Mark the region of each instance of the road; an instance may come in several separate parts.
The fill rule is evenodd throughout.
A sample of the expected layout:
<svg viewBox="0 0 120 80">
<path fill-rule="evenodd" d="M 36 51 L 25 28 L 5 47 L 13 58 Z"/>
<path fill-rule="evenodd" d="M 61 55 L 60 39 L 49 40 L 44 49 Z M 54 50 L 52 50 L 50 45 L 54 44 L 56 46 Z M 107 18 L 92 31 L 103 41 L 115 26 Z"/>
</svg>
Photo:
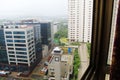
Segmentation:
<svg viewBox="0 0 120 80">
<path fill-rule="evenodd" d="M 38 78 L 37 77 L 38 76 L 39 77 L 41 75 L 41 77 L 45 77 L 43 76 L 45 75 L 40 74 L 40 70 L 44 69 L 42 68 L 45 67 L 44 64 L 47 60 L 48 62 L 48 57 L 51 56 L 51 53 L 54 47 L 53 45 L 49 51 L 48 50 L 48 55 L 43 58 L 38 65 L 39 66 L 35 66 L 37 67 L 35 68 L 30 76 L 31 77 L 34 75 L 37 75 L 34 77 L 36 77 L 36 79 L 40 79 Z"/>
<path fill-rule="evenodd" d="M 79 69 L 78 80 L 80 80 L 82 76 L 86 70 L 89 64 L 89 60 L 88 56 L 87 45 L 83 43 L 79 46 L 78 51 L 81 63 L 81 65 Z"/>
</svg>

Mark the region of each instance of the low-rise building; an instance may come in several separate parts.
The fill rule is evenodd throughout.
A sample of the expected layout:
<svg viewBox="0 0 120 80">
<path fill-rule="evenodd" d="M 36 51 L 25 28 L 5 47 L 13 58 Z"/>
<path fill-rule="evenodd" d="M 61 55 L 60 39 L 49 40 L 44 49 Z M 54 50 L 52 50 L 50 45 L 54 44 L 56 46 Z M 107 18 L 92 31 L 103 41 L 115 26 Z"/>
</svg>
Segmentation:
<svg viewBox="0 0 120 80">
<path fill-rule="evenodd" d="M 54 48 L 51 54 L 52 54 L 52 56 L 50 60 L 49 59 L 48 70 L 48 74 L 49 80 L 69 80 L 69 75 L 72 74 L 73 68 L 73 55 L 71 54 L 64 54 L 63 50 L 61 48 L 57 47 L 55 48 Z"/>
</svg>

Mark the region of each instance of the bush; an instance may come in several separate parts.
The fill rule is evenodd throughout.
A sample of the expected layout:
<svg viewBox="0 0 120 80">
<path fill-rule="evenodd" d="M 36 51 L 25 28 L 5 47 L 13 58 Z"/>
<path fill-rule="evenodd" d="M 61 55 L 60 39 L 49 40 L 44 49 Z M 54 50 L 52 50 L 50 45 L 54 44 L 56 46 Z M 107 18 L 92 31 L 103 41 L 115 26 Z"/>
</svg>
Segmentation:
<svg viewBox="0 0 120 80">
<path fill-rule="evenodd" d="M 76 49 L 74 53 L 74 61 L 73 66 L 74 64 L 73 69 L 73 73 L 74 71 L 73 76 L 71 79 L 72 80 L 77 80 L 78 74 L 79 71 L 78 71 L 80 64 L 80 58 L 78 53 L 78 49 Z"/>
</svg>

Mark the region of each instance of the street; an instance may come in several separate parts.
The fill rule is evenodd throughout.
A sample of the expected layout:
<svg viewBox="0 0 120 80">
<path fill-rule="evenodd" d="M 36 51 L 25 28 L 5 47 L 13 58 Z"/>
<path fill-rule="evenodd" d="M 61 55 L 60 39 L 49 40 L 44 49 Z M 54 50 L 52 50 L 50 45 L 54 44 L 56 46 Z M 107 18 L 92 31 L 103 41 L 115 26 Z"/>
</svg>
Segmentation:
<svg viewBox="0 0 120 80">
<path fill-rule="evenodd" d="M 89 60 L 88 55 L 87 47 L 85 43 L 81 43 L 81 44 L 78 49 L 78 53 L 80 58 L 81 64 L 79 70 L 78 76 L 78 80 L 80 80 L 82 76 L 86 70 L 89 64 Z"/>
</svg>

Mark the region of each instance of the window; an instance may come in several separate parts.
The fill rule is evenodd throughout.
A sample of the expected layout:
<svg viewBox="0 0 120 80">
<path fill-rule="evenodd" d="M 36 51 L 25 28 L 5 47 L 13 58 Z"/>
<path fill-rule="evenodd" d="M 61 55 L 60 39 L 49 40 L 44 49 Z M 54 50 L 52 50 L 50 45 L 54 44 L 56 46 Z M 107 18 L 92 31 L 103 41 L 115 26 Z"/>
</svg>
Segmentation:
<svg viewBox="0 0 120 80">
<path fill-rule="evenodd" d="M 17 61 L 14 59 L 10 59 L 10 61 Z"/>
<path fill-rule="evenodd" d="M 27 48 L 30 50 L 32 47 Z"/>
<path fill-rule="evenodd" d="M 31 35 L 27 35 L 28 39 L 30 36 Z"/>
<path fill-rule="evenodd" d="M 25 36 L 14 36 L 14 38 L 26 39 L 25 38 Z"/>
<path fill-rule="evenodd" d="M 17 34 L 25 34 L 25 32 L 21 31 L 15 31 L 12 33 Z"/>
<path fill-rule="evenodd" d="M 27 60 L 23 60 L 19 59 L 16 61 L 25 62 L 29 62 Z"/>
<path fill-rule="evenodd" d="M 12 32 L 11 31 L 7 31 L 4 33 L 8 34 L 12 34 Z"/>
<path fill-rule="evenodd" d="M 31 31 L 27 31 L 27 34 L 31 33 L 29 32 Z"/>
<path fill-rule="evenodd" d="M 30 39 L 28 39 L 28 42 L 30 42 Z"/>
<path fill-rule="evenodd" d="M 27 58 L 27 56 L 18 56 L 17 54 L 17 58 Z"/>
<path fill-rule="evenodd" d="M 92 38 L 90 56 L 86 56 L 90 58 L 90 63 L 85 73 L 83 74 L 82 79 L 77 79 L 80 80 L 105 80 L 105 75 L 110 73 L 108 69 L 109 69 L 109 64 L 107 64 L 108 53 L 110 45 L 111 32 L 112 19 L 113 15 L 115 16 L 120 14 L 115 14 L 113 13 L 114 7 L 113 2 L 118 1 L 116 0 L 76 0 L 67 0 L 70 1 L 68 5 L 72 5 L 68 7 L 71 8 L 67 11 L 70 11 L 68 16 L 71 16 L 70 20 L 72 20 L 68 23 L 71 23 L 70 27 L 71 29 L 69 33 L 71 35 L 68 37 L 73 39 L 67 39 L 70 41 L 74 41 L 79 40 L 85 42 L 84 38 L 85 39 L 87 39 L 86 41 L 90 42 L 89 41 L 88 39 L 91 39 L 91 34 L 88 34 L 91 33 L 90 27 L 91 28 L 91 25 L 93 25 L 92 30 Z M 31 54 L 29 54 L 26 49 L 30 49 L 33 44 L 35 46 L 33 50 L 37 50 L 35 45 L 33 43 L 37 44 L 37 42 L 34 42 L 34 39 L 31 39 L 32 35 L 35 35 L 33 34 L 32 34 L 34 31 L 31 33 L 31 28 L 29 28 L 30 31 L 28 31 L 26 32 L 31 34 L 27 34 L 27 37 L 29 37 L 28 41 L 23 40 L 24 39 L 25 39 L 26 36 L 24 36 L 25 32 L 19 31 L 14 31 L 13 33 L 10 31 L 5 31 L 6 34 L 5 35 L 6 38 L 11 38 L 13 37 L 11 36 L 7 36 L 11 34 L 16 34 L 16 36 L 13 36 L 14 38 L 18 38 L 22 39 L 22 40 L 17 40 L 13 41 L 9 39 L 10 40 L 6 40 L 6 42 L 16 42 L 15 45 L 16 48 L 15 48 L 17 52 L 15 52 L 17 54 L 21 54 L 20 56 L 17 55 L 18 58 L 23 58 L 22 54 L 27 54 L 27 52 L 31 57 L 30 61 L 32 58 L 33 60 L 32 56 L 33 56 L 33 52 L 37 52 L 30 50 Z M 112 65 L 113 68 L 116 67 L 115 70 L 118 73 L 120 73 L 120 53 L 120 33 L 120 28 L 116 28 L 118 29 L 115 37 L 116 40 L 115 41 L 114 49 L 115 51 L 113 56 L 114 60 L 113 62 L 115 63 L 113 67 Z M 44 38 L 44 34 L 45 35 L 48 37 L 50 37 L 46 34 L 48 30 L 43 29 L 42 31 L 41 29 L 43 35 L 42 38 L 42 42 L 49 44 L 48 38 Z M 7 47 L 9 47 L 9 49 L 15 49 L 11 46 L 15 46 L 11 43 L 7 43 Z M 30 23 L 28 19 L 28 23 L 27 20 L 25 23 L 31 24 L 35 22 L 36 25 L 36 22 L 31 20 L 30 19 Z M 60 61 L 60 57 L 54 57 L 53 59 L 56 61 Z M 118 18 L 117 23 L 118 21 L 117 27 L 120 27 L 120 21 Z M 84 28 L 80 29 L 76 29 L 78 28 L 82 25 L 80 24 L 83 24 Z M 18 59 L 18 61 L 27 62 L 27 60 L 24 60 Z M 85 19 L 82 21 L 82 18 L 85 18 L 89 20 L 87 23 Z M 94 1 L 94 7 L 92 12 L 92 4 Z M 86 28 L 90 29 L 88 33 L 84 30 L 86 30 Z M 25 49 L 24 47 L 26 47 L 25 42 L 27 43 L 28 48 Z M 117 74 L 113 76 L 119 77 L 120 75 L 118 74 Z M 116 78 L 110 80 L 119 80 L 120 78 L 116 79 Z M 87 61 L 82 60 L 80 61 L 85 63 Z M 18 69 L 19 65 L 17 67 L 18 71 L 20 69 L 21 71 L 21 67 L 19 68 Z M 17 50 L 22 50 L 22 52 L 18 52 Z M 93 19 L 91 18 L 92 16 L 88 16 L 89 15 L 93 15 L 93 18 Z M 82 54 L 86 53 L 83 50 Z M 77 38 L 82 38 L 84 39 L 75 39 Z M 10 54 L 14 53 L 14 52 L 9 52 Z M 15 61 L 15 59 L 14 59 L 10 62 Z M 17 48 L 18 46 L 23 48 Z M 29 67 L 29 71 L 31 68 L 33 67 Z M 35 40 L 38 40 L 36 37 L 35 38 Z M 34 53 L 35 54 L 41 54 L 39 53 Z M 84 8 L 79 8 L 82 6 Z M 39 56 L 35 56 L 38 57 L 40 60 Z M 62 70 L 66 73 L 68 73 L 64 71 L 65 70 Z M 49 73 L 54 74 L 56 73 L 51 73 L 51 72 Z M 18 34 L 21 36 L 17 36 Z M 89 35 L 88 37 L 85 35 Z M 0 41 L 1 42 L 0 45 L 1 45 L 2 41 Z M 52 79 L 50 80 L 54 80 L 56 79 Z M 85 2 L 89 1 L 88 2 L 88 3 Z M 35 5 L 31 6 L 34 7 L 34 6 Z M 56 23 L 59 24 L 59 22 Z M 24 58 L 26 58 L 25 55 Z M 76 67 L 77 66 L 73 67 L 76 68 Z M 116 5 L 118 4 L 117 2 Z M 120 19 L 120 16 L 118 16 L 119 17 Z M 35 25 L 34 28 L 36 27 Z M 80 43 L 83 44 L 85 43 Z M 80 47 L 82 46 L 81 44 Z M 82 67 L 84 68 L 83 65 Z M 74 72 L 75 73 L 78 71 Z M 115 8 L 117 8 L 116 6 Z M 6 9 L 5 11 L 7 11 Z M 83 9 L 83 13 L 82 11 Z M 79 13 L 80 11 L 80 15 Z M 85 13 L 86 11 L 87 13 Z M 88 15 L 86 14 L 88 13 Z M 92 24 L 91 22 L 92 20 Z M 87 27 L 88 25 L 89 27 Z M 111 47 L 110 49 L 112 49 Z M 1 54 L 0 56 L 1 58 Z M 12 55 L 11 57 L 13 57 Z M 26 65 L 28 65 L 27 63 Z M 77 80 L 76 78 L 75 80 Z M 83 4 L 80 4 L 81 3 Z M 92 13 L 93 11 L 93 14 Z M 43 27 L 44 29 L 44 26 Z M 24 35 L 21 35 L 22 34 Z M 59 41 L 58 42 L 59 44 Z M 1 49 L 1 46 L 0 47 Z M 49 49 L 49 46 L 48 47 Z"/>
<path fill-rule="evenodd" d="M 7 40 L 7 42 L 13 42 L 13 40 Z"/>
<path fill-rule="evenodd" d="M 33 30 L 30 31 L 33 32 Z"/>
<path fill-rule="evenodd" d="M 8 50 L 14 50 L 14 48 L 8 48 Z"/>
<path fill-rule="evenodd" d="M 15 26 L 15 28 L 18 28 L 18 26 Z"/>
<path fill-rule="evenodd" d="M 89 66 L 84 74 L 81 79 L 82 80 L 105 80 L 105 75 L 110 73 L 110 69 L 108 64 L 107 63 L 108 54 L 110 42 L 110 36 L 112 32 L 111 31 L 112 24 L 110 23 L 112 23 L 113 9 L 114 11 L 113 6 L 113 2 L 117 0 L 96 0 L 94 1 L 93 16 L 93 22 L 92 35 L 93 33 L 92 37 L 91 50 L 90 58 L 90 62 Z M 118 79 L 113 78 L 116 80 Z M 114 79 L 109 79 L 112 80 Z"/>
<path fill-rule="evenodd" d="M 27 42 L 24 40 L 14 40 L 14 42 L 23 43 Z"/>
<path fill-rule="evenodd" d="M 26 51 L 26 48 L 16 48 L 14 49 L 19 50 Z"/>
<path fill-rule="evenodd" d="M 54 71 L 54 68 L 50 68 L 50 71 Z"/>
<path fill-rule="evenodd" d="M 13 46 L 13 44 L 7 44 L 7 46 Z"/>
<path fill-rule="evenodd" d="M 15 57 L 15 55 L 9 55 L 9 57 Z"/>
<path fill-rule="evenodd" d="M 15 46 L 24 47 L 26 47 L 26 44 L 15 44 Z"/>
<path fill-rule="evenodd" d="M 27 52 L 16 52 L 16 54 L 27 54 Z"/>
<path fill-rule="evenodd" d="M 14 51 L 7 51 L 9 52 L 7 53 L 14 54 Z"/>
<path fill-rule="evenodd" d="M 36 50 L 34 49 L 33 47 L 32 51 Z"/>
<path fill-rule="evenodd" d="M 9 35 L 9 37 L 7 34 L 6 38 L 11 38 L 13 37 Z"/>
</svg>

